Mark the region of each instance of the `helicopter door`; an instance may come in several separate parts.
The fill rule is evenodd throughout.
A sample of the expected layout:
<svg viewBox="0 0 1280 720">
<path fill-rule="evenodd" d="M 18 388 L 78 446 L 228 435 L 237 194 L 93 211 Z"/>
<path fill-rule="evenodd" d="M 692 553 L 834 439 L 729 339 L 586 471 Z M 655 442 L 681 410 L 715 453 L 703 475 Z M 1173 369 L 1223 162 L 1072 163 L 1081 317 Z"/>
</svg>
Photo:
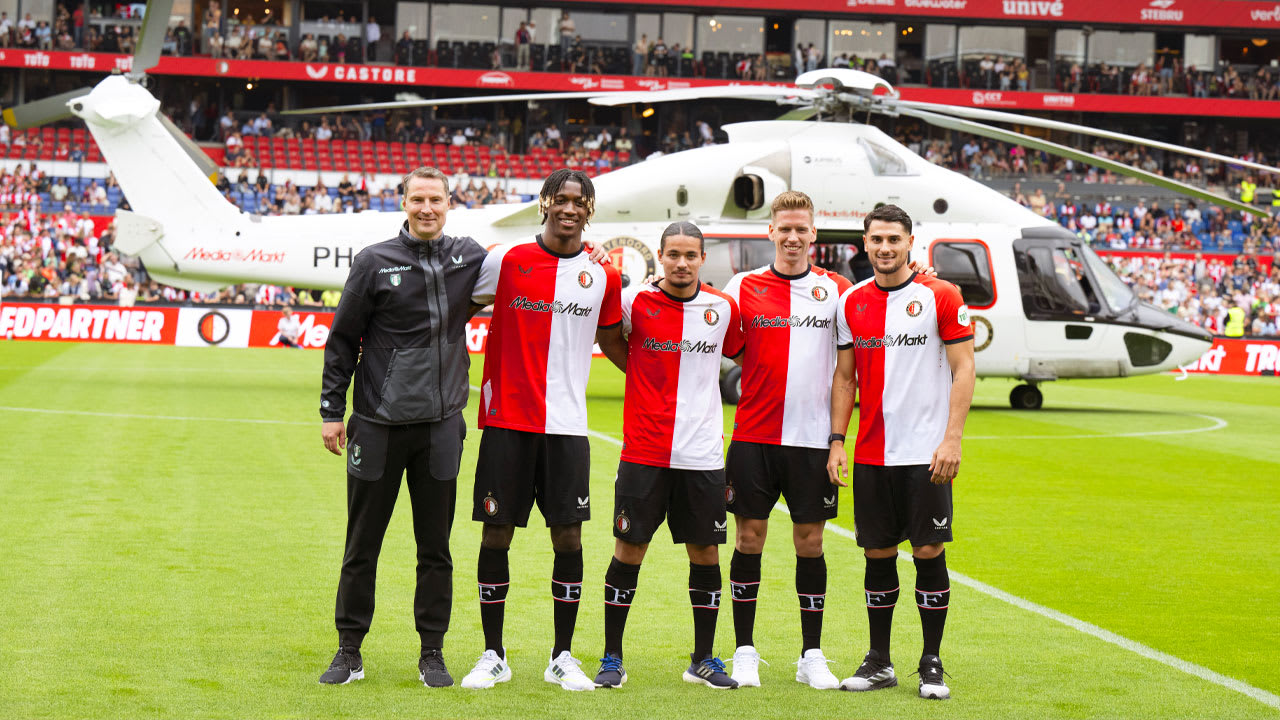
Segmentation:
<svg viewBox="0 0 1280 720">
<path fill-rule="evenodd" d="M 1050 237 L 1028 237 L 1030 233 L 1024 230 L 1023 237 L 1014 241 L 1014 252 L 1025 316 L 1028 320 L 1026 334 L 1029 356 L 1046 355 L 1088 357 L 1101 347 L 1109 327 L 1096 321 L 1110 312 L 1101 299 L 1086 265 L 1086 261 L 1077 245 L 1077 239 L 1068 232 Z M 1105 372 L 1114 375 L 1114 362 L 1108 362 Z M 1071 374 L 1078 375 L 1093 374 L 1076 367 Z"/>
</svg>

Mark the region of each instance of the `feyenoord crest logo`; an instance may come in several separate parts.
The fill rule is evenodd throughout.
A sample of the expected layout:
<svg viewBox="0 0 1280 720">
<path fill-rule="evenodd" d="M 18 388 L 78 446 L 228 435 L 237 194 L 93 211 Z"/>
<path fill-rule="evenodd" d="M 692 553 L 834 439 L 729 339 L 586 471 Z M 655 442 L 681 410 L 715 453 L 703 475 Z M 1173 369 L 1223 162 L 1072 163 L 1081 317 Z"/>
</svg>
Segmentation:
<svg viewBox="0 0 1280 720">
<path fill-rule="evenodd" d="M 360 445 L 352 442 L 351 447 L 351 461 L 353 466 L 359 466 L 362 461 L 361 453 L 362 453 Z"/>
<path fill-rule="evenodd" d="M 401 275 L 398 273 L 396 273 L 391 275 L 389 279 L 392 286 L 399 286 L 401 283 Z"/>
<path fill-rule="evenodd" d="M 819 286 L 815 286 L 811 292 L 813 299 L 819 302 L 824 302 L 828 296 L 827 290 L 823 287 Z"/>
<path fill-rule="evenodd" d="M 490 495 L 485 498 L 482 502 L 483 509 L 488 516 L 495 516 L 498 511 L 498 502 Z"/>
<path fill-rule="evenodd" d="M 624 514 L 619 514 L 616 518 L 615 525 L 619 532 L 625 534 L 629 532 L 631 525 L 630 519 Z"/>
<path fill-rule="evenodd" d="M 589 288 L 593 285 L 594 279 L 591 273 L 584 270 L 579 273 L 578 280 L 580 286 L 585 289 Z"/>
<path fill-rule="evenodd" d="M 727 485 L 725 489 L 725 498 L 726 504 L 732 504 L 734 501 L 736 495 L 733 486 Z"/>
<path fill-rule="evenodd" d="M 911 317 L 915 317 L 919 316 L 923 309 L 923 304 L 917 300 L 913 300 L 907 304 L 906 309 L 907 314 Z"/>
<path fill-rule="evenodd" d="M 718 323 L 719 316 L 717 311 L 709 307 L 704 313 L 704 319 L 707 324 L 713 326 Z"/>
</svg>

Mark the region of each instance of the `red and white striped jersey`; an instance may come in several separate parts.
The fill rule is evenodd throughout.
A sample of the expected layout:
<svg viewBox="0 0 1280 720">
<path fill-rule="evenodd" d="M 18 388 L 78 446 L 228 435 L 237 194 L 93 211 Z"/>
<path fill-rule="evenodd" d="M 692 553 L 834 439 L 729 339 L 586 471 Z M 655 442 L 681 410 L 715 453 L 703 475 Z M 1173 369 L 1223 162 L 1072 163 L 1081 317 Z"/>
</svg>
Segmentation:
<svg viewBox="0 0 1280 720">
<path fill-rule="evenodd" d="M 943 346 L 973 339 L 968 311 L 956 286 L 935 277 L 914 274 L 905 284 L 891 288 L 881 288 L 870 278 L 842 294 L 837 329 L 840 350 L 854 349 L 860 412 L 855 453 L 855 463 L 888 466 L 929 464 L 944 436 L 948 418 L 952 374 Z"/>
<path fill-rule="evenodd" d="M 813 266 L 803 274 L 791 276 L 781 274 L 768 266 L 733 276 L 724 291 L 738 302 L 746 341 L 742 378 L 742 391 L 735 418 L 733 439 L 757 443 L 826 449 L 830 428 L 830 393 L 836 353 L 835 322 L 839 296 L 852 285 L 845 277 Z"/>
<path fill-rule="evenodd" d="M 718 382 L 721 356 L 735 357 L 743 351 L 744 341 L 737 304 L 727 295 L 703 283 L 695 296 L 687 299 L 675 298 L 651 283 L 625 292 L 621 303 L 625 334 L 629 332 L 624 413 L 624 443 L 620 458 L 631 463 L 690 470 L 714 470 L 724 467 L 723 416 Z"/>
<path fill-rule="evenodd" d="M 483 428 L 489 425 L 527 432 L 586 436 L 588 428 L 585 395 L 597 327 L 610 327 L 620 324 L 621 277 L 615 266 L 592 263 L 586 251 L 564 256 L 545 248 L 540 236 L 522 242 L 492 249 L 484 261 L 471 299 L 474 303 L 493 306 L 493 316 L 488 329 L 478 425 Z"/>
</svg>

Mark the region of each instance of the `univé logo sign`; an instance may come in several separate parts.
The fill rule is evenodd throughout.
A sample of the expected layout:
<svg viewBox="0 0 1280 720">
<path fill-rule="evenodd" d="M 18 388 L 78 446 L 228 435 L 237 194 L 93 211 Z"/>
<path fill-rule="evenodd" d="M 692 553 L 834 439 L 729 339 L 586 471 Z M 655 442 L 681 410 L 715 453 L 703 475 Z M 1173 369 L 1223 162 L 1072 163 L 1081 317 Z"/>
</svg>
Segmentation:
<svg viewBox="0 0 1280 720">
<path fill-rule="evenodd" d="M 1064 10 L 1064 3 L 1060 0 L 1003 0 L 1002 7 L 1004 15 L 1008 16 L 1031 17 L 1050 17 L 1059 18 L 1063 16 Z"/>
</svg>

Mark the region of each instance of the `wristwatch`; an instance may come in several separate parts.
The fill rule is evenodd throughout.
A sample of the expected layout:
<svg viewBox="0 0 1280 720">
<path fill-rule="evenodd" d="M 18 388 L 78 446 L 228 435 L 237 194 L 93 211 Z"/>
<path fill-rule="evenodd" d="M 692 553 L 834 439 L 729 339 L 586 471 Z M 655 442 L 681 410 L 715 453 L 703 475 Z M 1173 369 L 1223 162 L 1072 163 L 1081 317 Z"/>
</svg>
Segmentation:
<svg viewBox="0 0 1280 720">
<path fill-rule="evenodd" d="M 834 442 L 839 441 L 843 443 L 845 440 L 845 435 L 838 433 L 831 433 L 828 438 L 828 445 Z"/>
</svg>

